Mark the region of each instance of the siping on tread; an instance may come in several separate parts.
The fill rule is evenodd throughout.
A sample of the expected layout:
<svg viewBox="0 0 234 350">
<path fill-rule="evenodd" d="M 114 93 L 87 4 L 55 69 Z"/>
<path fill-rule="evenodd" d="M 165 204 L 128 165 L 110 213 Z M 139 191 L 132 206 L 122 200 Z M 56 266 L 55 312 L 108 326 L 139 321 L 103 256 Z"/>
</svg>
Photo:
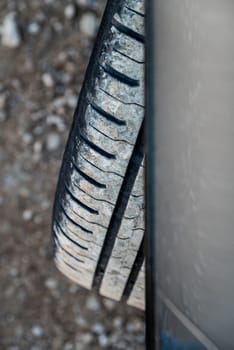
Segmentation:
<svg viewBox="0 0 234 350">
<path fill-rule="evenodd" d="M 104 65 L 106 66 L 102 66 L 104 70 L 104 71 L 114 78 L 123 83 L 132 87 L 139 86 L 139 81 L 136 79 L 134 79 L 120 72 L 112 67 L 108 64 Z"/>
<path fill-rule="evenodd" d="M 115 155 L 112 154 L 104 150 L 95 144 L 91 141 L 89 140 L 84 136 L 80 134 L 81 139 L 92 149 L 98 153 L 102 156 L 108 159 L 115 159 Z"/>
<path fill-rule="evenodd" d="M 95 104 L 95 102 L 93 102 L 90 104 L 93 109 L 107 119 L 112 122 L 118 125 L 126 125 L 126 121 L 117 119 L 117 118 L 112 115 L 104 110 L 103 108 Z"/>
<path fill-rule="evenodd" d="M 81 170 L 79 168 L 72 159 L 71 161 L 73 165 L 74 167 L 74 168 L 79 174 L 80 175 L 87 181 L 93 185 L 99 188 L 106 188 L 106 185 L 101 183 L 97 181 L 93 178 L 86 174 Z"/>
<path fill-rule="evenodd" d="M 144 35 L 140 34 L 137 32 L 131 29 L 120 22 L 118 20 L 114 19 L 113 20 L 113 24 L 115 28 L 119 30 L 119 32 L 120 32 L 139 42 L 141 43 L 145 43 L 145 40 Z"/>
</svg>

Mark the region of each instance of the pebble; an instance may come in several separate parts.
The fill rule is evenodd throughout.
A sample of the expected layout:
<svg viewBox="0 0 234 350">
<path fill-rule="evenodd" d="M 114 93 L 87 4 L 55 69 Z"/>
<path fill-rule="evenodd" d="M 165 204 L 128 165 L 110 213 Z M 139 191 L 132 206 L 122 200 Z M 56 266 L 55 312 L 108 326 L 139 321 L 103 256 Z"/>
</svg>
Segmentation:
<svg viewBox="0 0 234 350">
<path fill-rule="evenodd" d="M 33 137 L 30 133 L 26 132 L 22 134 L 22 139 L 25 144 L 28 145 L 33 141 Z"/>
<path fill-rule="evenodd" d="M 139 320 L 134 320 L 127 323 L 127 325 L 126 330 L 127 328 L 127 332 L 132 333 L 140 331 L 144 331 L 144 328 L 145 326 L 143 322 Z"/>
<path fill-rule="evenodd" d="M 67 19 L 73 19 L 75 17 L 76 13 L 76 8 L 74 4 L 69 4 L 65 7 L 64 12 L 64 14 Z"/>
<path fill-rule="evenodd" d="M 18 269 L 13 267 L 12 269 L 11 267 L 10 274 L 12 277 L 16 277 L 18 274 Z"/>
<path fill-rule="evenodd" d="M 44 130 L 44 125 L 40 125 L 36 126 L 33 130 L 33 132 L 35 135 L 39 135 L 43 134 Z"/>
<path fill-rule="evenodd" d="M 1 30 L 2 39 L 1 37 L 2 45 L 9 48 L 14 48 L 18 47 L 21 43 L 21 37 L 18 26 L 16 21 L 15 14 L 14 12 L 13 12 L 6 15 L 3 21 L 3 24 Z"/>
<path fill-rule="evenodd" d="M 54 21 L 52 25 L 53 27 L 56 32 L 61 32 L 63 30 L 63 26 L 62 23 L 58 22 L 60 21 L 55 21 L 55 23 Z"/>
<path fill-rule="evenodd" d="M 123 321 L 121 317 L 116 317 L 113 322 L 113 324 L 114 328 L 119 329 L 122 327 L 123 323 Z"/>
<path fill-rule="evenodd" d="M 74 108 L 78 105 L 77 104 L 78 99 L 76 95 L 66 95 L 66 103 L 69 107 Z"/>
<path fill-rule="evenodd" d="M 100 304 L 97 298 L 98 297 L 93 296 L 89 296 L 87 299 L 86 304 L 86 309 L 90 311 L 99 311 L 100 309 Z"/>
<path fill-rule="evenodd" d="M 35 35 L 39 33 L 40 29 L 40 27 L 38 23 L 37 22 L 33 22 L 31 23 L 30 23 L 28 27 L 28 31 L 31 35 Z"/>
<path fill-rule="evenodd" d="M 63 350 L 73 350 L 74 348 L 72 343 L 68 342 L 64 344 Z"/>
<path fill-rule="evenodd" d="M 44 332 L 43 328 L 39 325 L 36 325 L 32 327 L 32 334 L 36 337 L 40 337 L 42 336 Z"/>
<path fill-rule="evenodd" d="M 78 342 L 79 340 L 82 344 L 86 345 L 90 344 L 93 340 L 93 338 L 92 334 L 88 333 L 85 333 L 81 334 L 78 338 Z"/>
<path fill-rule="evenodd" d="M 61 140 L 60 136 L 56 133 L 49 133 L 46 140 L 46 147 L 48 151 L 53 151 L 57 150 L 61 142 Z"/>
<path fill-rule="evenodd" d="M 78 316 L 75 320 L 76 324 L 81 328 L 86 328 L 88 325 L 88 323 L 86 319 L 80 316 L 79 318 Z"/>
<path fill-rule="evenodd" d="M 63 84 L 67 85 L 67 84 L 71 83 L 72 79 L 73 79 L 72 75 L 66 72 L 62 73 L 60 75 L 60 80 Z"/>
<path fill-rule="evenodd" d="M 58 131 L 62 132 L 66 130 L 66 126 L 64 121 L 60 116 L 51 114 L 47 116 L 46 121 L 47 125 L 53 125 L 57 127 Z"/>
<path fill-rule="evenodd" d="M 41 141 L 36 141 L 33 145 L 33 149 L 34 153 L 38 153 L 37 154 L 41 153 L 42 149 L 42 145 Z"/>
<path fill-rule="evenodd" d="M 52 88 L 54 85 L 54 81 L 52 76 L 50 76 L 52 75 L 48 73 L 44 73 L 41 78 L 43 83 L 45 87 L 50 88 Z"/>
<path fill-rule="evenodd" d="M 69 292 L 72 294 L 76 294 L 80 289 L 80 288 L 77 284 L 73 283 L 75 284 L 71 284 L 71 286 L 69 288 Z"/>
<path fill-rule="evenodd" d="M 98 338 L 99 344 L 101 347 L 101 348 L 105 348 L 109 345 L 109 341 L 108 337 L 104 334 L 100 334 Z"/>
<path fill-rule="evenodd" d="M 32 210 L 28 209 L 26 209 L 25 211 L 24 209 L 22 216 L 25 222 L 26 221 L 30 221 L 32 219 L 33 215 L 33 214 Z"/>
<path fill-rule="evenodd" d="M 99 322 L 95 323 L 92 327 L 92 331 L 96 334 L 100 335 L 105 333 L 105 328 L 103 324 Z"/>
<path fill-rule="evenodd" d="M 79 6 L 88 6 L 89 4 L 89 0 L 78 0 L 76 1 Z"/>
<path fill-rule="evenodd" d="M 15 329 L 15 335 L 16 337 L 20 337 L 24 334 L 24 330 L 22 326 L 17 326 Z"/>
<path fill-rule="evenodd" d="M 87 13 L 83 15 L 80 21 L 80 30 L 81 30 L 83 34 L 87 35 L 89 37 L 94 37 L 96 33 L 97 27 L 97 23 L 96 16 L 92 13 Z"/>
<path fill-rule="evenodd" d="M 48 209 L 48 207 L 49 209 L 51 205 L 51 201 L 45 199 L 45 201 L 44 199 L 41 203 L 41 208 L 44 210 Z"/>
<path fill-rule="evenodd" d="M 49 290 L 53 290 L 57 288 L 58 287 L 58 283 L 57 280 L 56 280 L 53 278 L 49 278 L 45 281 L 45 285 Z"/>
<path fill-rule="evenodd" d="M 104 298 L 103 300 L 104 306 L 105 306 L 107 310 L 112 311 L 114 310 L 116 306 L 116 302 L 112 300 Z"/>
</svg>

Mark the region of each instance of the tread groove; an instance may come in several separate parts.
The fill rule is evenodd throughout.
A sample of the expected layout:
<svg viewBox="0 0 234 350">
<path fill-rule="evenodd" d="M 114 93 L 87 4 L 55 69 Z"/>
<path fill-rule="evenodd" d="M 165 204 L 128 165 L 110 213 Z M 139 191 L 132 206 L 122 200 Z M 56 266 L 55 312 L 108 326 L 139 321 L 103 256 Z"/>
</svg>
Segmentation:
<svg viewBox="0 0 234 350">
<path fill-rule="evenodd" d="M 63 206 L 61 203 L 59 203 L 62 211 L 68 220 L 76 227 L 77 227 L 86 233 L 91 235 L 94 233 L 91 231 L 87 230 L 77 223 L 68 215 Z M 69 230 L 75 235 L 77 235 L 77 233 L 73 232 L 75 231 Z M 59 225 L 60 227 L 62 226 L 60 225 Z"/>
<path fill-rule="evenodd" d="M 115 208 L 112 215 L 104 242 L 102 250 L 100 255 L 98 261 L 93 282 L 93 287 L 99 290 L 101 285 L 102 279 L 114 246 L 115 241 L 121 224 L 121 220 L 123 216 L 128 203 L 129 198 L 143 158 L 144 157 L 143 146 L 144 122 L 143 122 L 137 138 L 136 144 L 129 162 L 123 182 L 117 199 Z"/>
<path fill-rule="evenodd" d="M 126 125 L 126 122 L 119 119 L 107 112 L 101 107 L 99 106 L 94 102 L 90 103 L 90 106 L 99 114 L 108 120 L 120 126 L 122 125 Z"/>
<path fill-rule="evenodd" d="M 144 17 L 146 16 L 142 13 L 131 8 L 127 6 L 123 6 L 126 8 L 130 11 L 142 17 Z"/>
<path fill-rule="evenodd" d="M 61 227 L 58 221 L 54 221 L 56 222 L 56 224 L 63 235 L 69 240 L 77 246 L 83 250 L 87 251 L 89 249 L 81 245 L 73 239 L 68 236 Z M 53 233 L 56 235 L 57 239 L 58 237 L 55 232 Z"/>
<path fill-rule="evenodd" d="M 112 22 L 113 26 L 122 33 L 125 34 L 130 37 L 134 39 L 139 42 L 144 44 L 145 43 L 145 39 L 144 35 L 141 34 L 129 28 L 123 24 L 118 21 L 114 18 Z"/>
<path fill-rule="evenodd" d="M 108 64 L 104 64 L 106 65 L 101 65 L 101 66 L 107 74 L 108 74 L 113 78 L 119 81 L 120 82 L 125 84 L 131 87 L 135 87 L 140 85 L 139 80 L 131 78 L 132 77 L 127 76 L 127 75 L 120 72 L 114 68 L 110 65 Z"/>
<path fill-rule="evenodd" d="M 102 156 L 108 159 L 116 159 L 115 155 L 112 154 L 104 150 L 95 144 L 91 141 L 86 138 L 85 136 L 80 133 L 79 132 L 79 136 L 84 143 L 85 143 L 92 149 L 98 153 Z"/>
<path fill-rule="evenodd" d="M 75 260 L 81 263 L 84 263 L 84 261 L 74 256 L 63 247 L 62 246 L 59 241 L 56 234 L 55 235 L 55 244 L 60 247 L 61 250 L 62 248 L 62 252 L 63 251 L 69 256 Z"/>
<path fill-rule="evenodd" d="M 60 258 L 64 264 L 73 270 L 77 272 L 79 271 L 74 267 L 69 264 L 60 257 Z M 55 255 L 55 260 L 56 262 L 57 258 Z"/>
<path fill-rule="evenodd" d="M 93 241 L 91 240 L 85 239 L 79 235 L 78 234 L 77 232 L 73 231 L 70 227 L 66 227 L 66 228 L 68 231 L 69 232 L 73 235 L 77 237 L 78 239 L 83 241 L 87 243 L 89 243 Z M 63 230 L 64 232 L 64 229 L 60 223 L 60 226 Z M 73 209 L 71 207 L 72 212 L 74 213 Z"/>
<path fill-rule="evenodd" d="M 78 186 L 80 185 L 74 184 L 74 186 L 86 195 L 91 198 L 95 200 L 95 201 L 107 203 L 113 206 L 114 204 L 106 200 L 102 199 L 95 198 L 95 197 L 86 192 L 81 188 Z"/>
<path fill-rule="evenodd" d="M 75 170 L 88 182 L 96 187 L 101 188 L 106 188 L 106 185 L 99 182 L 94 179 L 88 175 L 86 174 L 81 170 L 79 168 L 76 164 L 73 159 L 71 160 Z"/>
<path fill-rule="evenodd" d="M 129 298 L 130 295 L 137 279 L 139 273 L 143 264 L 145 256 L 144 251 L 144 236 L 143 238 L 140 247 L 138 251 L 133 265 L 127 282 L 124 290 L 122 298 L 124 299 Z"/>
<path fill-rule="evenodd" d="M 84 209 L 91 213 L 92 214 L 98 215 L 99 213 L 98 211 L 92 208 L 91 208 L 76 198 L 69 189 L 67 185 L 65 183 L 65 189 L 66 191 L 70 196 L 73 200 L 75 202 L 79 205 Z M 77 224 L 81 229 L 87 233 L 88 233 L 92 234 L 92 231 L 90 231 Z"/>
</svg>

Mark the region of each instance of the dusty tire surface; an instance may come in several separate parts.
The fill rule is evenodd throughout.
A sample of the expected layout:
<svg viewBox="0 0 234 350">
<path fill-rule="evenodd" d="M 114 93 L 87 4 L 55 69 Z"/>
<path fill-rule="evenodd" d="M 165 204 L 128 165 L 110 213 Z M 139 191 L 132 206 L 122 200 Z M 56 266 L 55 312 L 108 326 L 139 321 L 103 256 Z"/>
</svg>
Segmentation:
<svg viewBox="0 0 234 350">
<path fill-rule="evenodd" d="M 143 139 L 144 100 L 144 0 L 124 0 L 122 1 L 110 1 L 106 9 L 92 56 L 89 64 L 77 107 L 65 152 L 56 192 L 52 225 L 54 254 L 56 265 L 68 278 L 89 289 L 96 287 L 102 295 L 117 300 L 125 298 L 129 304 L 144 309 L 144 256 L 143 251 L 144 229 L 144 162 Z"/>
</svg>

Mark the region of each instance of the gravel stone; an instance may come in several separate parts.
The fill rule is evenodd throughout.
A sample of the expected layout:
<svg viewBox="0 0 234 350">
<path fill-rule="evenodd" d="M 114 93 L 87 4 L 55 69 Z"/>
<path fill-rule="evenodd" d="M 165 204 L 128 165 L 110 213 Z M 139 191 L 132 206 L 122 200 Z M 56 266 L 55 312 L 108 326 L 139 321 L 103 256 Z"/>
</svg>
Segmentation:
<svg viewBox="0 0 234 350">
<path fill-rule="evenodd" d="M 61 141 L 61 139 L 59 135 L 55 133 L 49 133 L 46 140 L 46 147 L 48 151 L 53 151 L 57 150 L 60 145 Z"/>
<path fill-rule="evenodd" d="M 54 81 L 51 75 L 52 74 L 46 73 L 44 73 L 41 78 L 44 85 L 44 86 L 48 88 L 52 88 L 54 85 Z"/>
<path fill-rule="evenodd" d="M 109 341 L 108 337 L 104 334 L 101 334 L 98 338 L 99 343 L 101 347 L 101 348 L 105 348 L 109 345 Z"/>
<path fill-rule="evenodd" d="M 28 27 L 28 31 L 31 35 L 35 35 L 39 33 L 40 31 L 40 26 L 37 22 L 34 22 L 30 23 Z"/>
<path fill-rule="evenodd" d="M 116 308 L 116 304 L 118 304 L 114 301 L 109 299 L 104 298 L 103 300 L 104 306 L 105 306 L 107 310 L 112 311 Z"/>
<path fill-rule="evenodd" d="M 28 145 L 33 141 L 33 136 L 29 133 L 26 132 L 22 134 L 22 139 L 25 144 Z"/>
<path fill-rule="evenodd" d="M 41 337 L 44 333 L 44 332 L 43 328 L 39 325 L 36 325 L 32 327 L 32 334 L 36 337 Z"/>
<path fill-rule="evenodd" d="M 105 333 L 105 328 L 103 324 L 98 322 L 96 323 L 92 326 L 92 331 L 96 334 L 100 335 Z"/>
<path fill-rule="evenodd" d="M 93 335 L 90 333 L 84 333 L 80 335 L 79 339 L 80 343 L 84 344 L 82 345 L 87 345 L 91 343 L 93 340 Z"/>
<path fill-rule="evenodd" d="M 83 15 L 80 21 L 80 28 L 83 34 L 84 34 L 89 37 L 93 37 L 96 35 L 97 29 L 97 21 L 96 16 L 92 13 L 87 13 Z"/>
<path fill-rule="evenodd" d="M 40 141 L 36 141 L 33 146 L 33 151 L 38 154 L 39 153 L 41 153 L 42 149 L 42 142 Z"/>
<path fill-rule="evenodd" d="M 57 280 L 56 280 L 53 278 L 49 278 L 45 281 L 45 285 L 48 289 L 53 290 L 54 290 L 58 287 L 58 283 Z"/>
<path fill-rule="evenodd" d="M 73 350 L 74 348 L 73 344 L 69 342 L 65 343 L 65 344 L 63 348 L 63 350 Z"/>
<path fill-rule="evenodd" d="M 144 326 L 143 322 L 142 322 L 138 320 L 133 320 L 135 321 L 128 322 L 127 326 L 126 328 L 129 333 L 133 333 L 137 332 L 141 330 L 144 330 Z"/>
<path fill-rule="evenodd" d="M 27 209 L 25 210 L 24 210 L 22 215 L 25 222 L 26 221 L 30 221 L 32 219 L 33 215 L 33 214 L 32 210 L 28 209 Z"/>
<path fill-rule="evenodd" d="M 114 328 L 119 329 L 122 327 L 123 323 L 123 321 L 121 317 L 116 317 L 113 322 L 113 324 Z"/>
<path fill-rule="evenodd" d="M 13 12 L 6 15 L 3 21 L 3 24 L 1 29 L 2 41 L 2 45 L 7 47 L 10 48 L 14 48 L 18 47 L 21 43 L 21 37 L 18 26 L 16 20 L 16 16 L 14 12 Z"/>
<path fill-rule="evenodd" d="M 76 95 L 67 95 L 65 96 L 66 100 L 66 103 L 69 107 L 74 108 L 76 107 L 78 98 L 77 97 Z"/>
<path fill-rule="evenodd" d="M 76 284 L 75 283 L 73 284 L 69 287 L 69 291 L 72 295 L 73 294 L 79 293 L 78 292 L 80 289 L 80 287 Z"/>
<path fill-rule="evenodd" d="M 76 0 L 76 3 L 80 6 L 87 6 L 88 4 L 88 0 Z"/>
<path fill-rule="evenodd" d="M 81 317 L 77 317 L 75 321 L 76 321 L 76 323 L 79 327 L 84 328 L 88 327 L 87 319 L 86 321 L 85 318 Z"/>
<path fill-rule="evenodd" d="M 57 115 L 51 114 L 52 115 L 48 115 L 46 119 L 46 123 L 49 125 L 53 125 L 57 127 L 58 131 L 62 132 L 66 130 L 66 126 L 64 121 L 63 118 Z"/>
<path fill-rule="evenodd" d="M 17 328 L 16 326 L 15 333 L 16 337 L 21 337 L 23 335 L 24 331 L 22 326 L 18 326 Z"/>
<path fill-rule="evenodd" d="M 74 4 L 69 4 L 65 7 L 64 12 L 64 14 L 67 19 L 73 19 L 75 17 L 76 13 L 76 8 Z"/>
<path fill-rule="evenodd" d="M 86 305 L 87 310 L 92 311 L 99 311 L 100 309 L 100 304 L 97 298 L 93 295 L 94 296 L 90 296 L 87 298 Z"/>
</svg>

